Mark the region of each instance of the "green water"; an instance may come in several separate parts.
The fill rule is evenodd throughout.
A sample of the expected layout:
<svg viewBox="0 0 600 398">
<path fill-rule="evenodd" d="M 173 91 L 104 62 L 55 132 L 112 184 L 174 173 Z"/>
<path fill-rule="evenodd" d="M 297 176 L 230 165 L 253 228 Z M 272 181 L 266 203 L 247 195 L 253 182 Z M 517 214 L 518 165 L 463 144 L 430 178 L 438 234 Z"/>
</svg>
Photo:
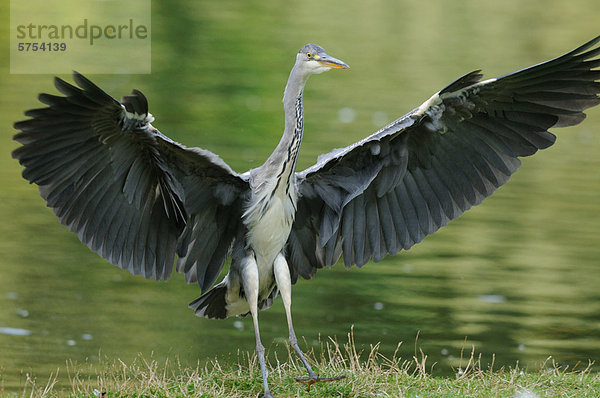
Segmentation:
<svg viewBox="0 0 600 398">
<path fill-rule="evenodd" d="M 179 142 L 217 152 L 238 172 L 261 164 L 278 141 L 282 130 L 281 94 L 296 52 L 306 42 L 317 42 L 352 66 L 351 71 L 334 71 L 311 78 L 305 93 L 305 138 L 298 167 L 309 167 L 320 153 L 349 144 L 407 112 L 462 73 L 481 67 L 489 78 L 556 56 L 599 34 L 597 23 L 600 11 L 598 0 L 481 2 L 477 1 L 309 1 L 298 2 L 154 1 L 152 5 L 152 75 L 93 75 L 95 81 L 117 98 L 136 87 L 147 95 L 157 128 Z M 408 252 L 359 269 L 346 270 L 341 265 L 319 272 L 315 280 L 298 282 L 292 294 L 296 331 L 310 346 L 330 335 L 344 341 L 353 324 L 356 343 L 364 347 L 381 341 L 381 351 L 390 356 L 401 341 L 400 356 L 413 356 L 415 336 L 438 374 L 451 374 L 463 347 L 474 345 L 485 366 L 495 353 L 495 366 L 520 364 L 535 367 L 551 354 L 559 363 L 571 366 L 600 358 L 600 110 L 590 109 L 587 120 L 580 126 L 554 131 L 560 136 L 556 145 L 528 160 L 510 182 L 487 201 Z M 218 356 L 225 362 L 236 360 L 238 350 L 253 351 L 254 341 L 251 319 L 206 320 L 194 317 L 186 305 L 201 293 L 177 274 L 166 283 L 150 282 L 113 267 L 86 248 L 56 220 L 33 187 L 20 178 L 20 167 L 9 155 L 14 148 L 12 122 L 21 119 L 23 110 L 39 106 L 35 99 L 38 91 L 54 92 L 50 75 L 9 75 L 7 58 L 0 58 L 0 260 L 0 327 L 27 330 L 27 336 L 5 328 L 0 335 L 0 388 L 10 391 L 22 385 L 26 372 L 44 378 L 67 361 L 97 361 L 98 355 L 131 360 L 140 352 L 160 359 L 178 356 L 189 365 Z M 280 300 L 260 317 L 264 344 L 281 351 L 288 334 Z M 1 45 L 7 55 L 8 6 L 5 1 L 2 8 Z M 338 115 L 343 107 L 354 110 L 354 121 L 344 124 Z"/>
</svg>

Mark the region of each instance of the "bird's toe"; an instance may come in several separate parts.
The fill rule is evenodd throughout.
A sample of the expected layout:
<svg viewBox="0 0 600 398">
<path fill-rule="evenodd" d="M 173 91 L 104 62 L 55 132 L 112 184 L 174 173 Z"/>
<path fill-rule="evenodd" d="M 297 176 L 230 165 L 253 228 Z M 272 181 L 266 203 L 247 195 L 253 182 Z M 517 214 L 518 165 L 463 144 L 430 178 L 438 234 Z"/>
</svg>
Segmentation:
<svg viewBox="0 0 600 398">
<path fill-rule="evenodd" d="M 310 391 L 310 387 L 314 384 L 318 383 L 319 382 L 331 382 L 341 380 L 347 377 L 346 375 L 342 375 L 333 377 L 329 377 L 323 378 L 315 374 L 311 375 L 307 378 L 294 378 L 295 381 L 302 383 L 307 384 L 307 391 Z"/>
</svg>

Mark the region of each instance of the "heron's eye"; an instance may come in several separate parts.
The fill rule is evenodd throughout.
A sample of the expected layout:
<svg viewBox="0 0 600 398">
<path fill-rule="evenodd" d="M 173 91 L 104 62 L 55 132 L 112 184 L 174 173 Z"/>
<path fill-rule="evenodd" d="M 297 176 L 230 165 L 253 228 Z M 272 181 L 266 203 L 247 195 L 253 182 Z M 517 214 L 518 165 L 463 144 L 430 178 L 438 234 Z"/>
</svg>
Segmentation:
<svg viewBox="0 0 600 398">
<path fill-rule="evenodd" d="M 308 52 L 306 54 L 307 58 L 312 58 L 312 53 Z"/>
</svg>

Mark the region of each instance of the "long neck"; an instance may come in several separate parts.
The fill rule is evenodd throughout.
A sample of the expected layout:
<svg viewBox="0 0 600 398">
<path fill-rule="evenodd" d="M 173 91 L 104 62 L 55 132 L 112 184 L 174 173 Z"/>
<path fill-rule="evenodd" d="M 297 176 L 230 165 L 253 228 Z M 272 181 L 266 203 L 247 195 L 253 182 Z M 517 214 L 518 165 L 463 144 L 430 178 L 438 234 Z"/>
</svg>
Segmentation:
<svg viewBox="0 0 600 398">
<path fill-rule="evenodd" d="M 302 103 L 303 91 L 308 75 L 303 74 L 298 66 L 294 66 L 291 72 L 284 92 L 283 101 L 285 120 L 285 125 L 284 132 L 279 143 L 269 158 L 266 164 L 271 171 L 275 170 L 275 176 L 284 180 L 280 184 L 288 185 L 290 182 L 290 177 L 294 173 L 297 159 L 303 135 L 303 105 Z"/>
<path fill-rule="evenodd" d="M 280 144 L 280 146 L 287 137 L 288 139 L 291 134 L 292 138 L 299 128 L 300 133 L 300 140 L 303 129 L 303 108 L 302 104 L 303 92 L 308 76 L 301 74 L 299 66 L 294 66 L 291 72 L 285 88 L 283 99 L 283 103 L 285 118 L 285 127 L 283 136 Z"/>
</svg>

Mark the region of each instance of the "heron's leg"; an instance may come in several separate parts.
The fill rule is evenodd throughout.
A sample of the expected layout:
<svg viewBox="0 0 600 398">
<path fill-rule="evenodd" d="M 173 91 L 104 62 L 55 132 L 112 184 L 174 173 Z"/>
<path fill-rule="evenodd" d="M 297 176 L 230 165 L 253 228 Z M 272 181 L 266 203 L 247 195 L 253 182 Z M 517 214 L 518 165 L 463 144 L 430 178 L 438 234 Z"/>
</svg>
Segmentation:
<svg viewBox="0 0 600 398">
<path fill-rule="evenodd" d="M 293 326 L 291 314 L 291 280 L 288 265 L 283 255 L 279 254 L 276 258 L 274 264 L 274 271 L 276 282 L 282 298 L 286 314 L 289 331 L 289 342 L 301 360 L 308 372 L 310 378 L 317 378 L 317 376 L 310 366 L 298 345 L 297 340 Z"/>
<path fill-rule="evenodd" d="M 345 378 L 346 375 L 328 378 L 321 378 L 313 371 L 298 345 L 297 340 L 293 326 L 291 314 L 291 280 L 288 265 L 283 255 L 279 254 L 276 258 L 274 264 L 274 272 L 278 288 L 280 292 L 286 314 L 289 331 L 289 342 L 301 360 L 307 371 L 309 376 L 308 378 L 302 379 L 296 378 L 295 380 L 300 382 L 307 383 L 309 391 L 311 385 L 317 382 L 323 382 L 339 380 Z"/>
<path fill-rule="evenodd" d="M 264 347 L 261 342 L 259 329 L 258 316 L 258 301 L 259 279 L 258 267 L 255 259 L 253 255 L 249 255 L 243 260 L 242 275 L 242 281 L 246 298 L 248 302 L 253 322 L 256 340 L 256 353 L 258 357 L 261 369 L 264 387 L 264 398 L 273 398 L 269 390 L 267 378 L 267 374 L 264 355 L 265 351 Z"/>
</svg>

